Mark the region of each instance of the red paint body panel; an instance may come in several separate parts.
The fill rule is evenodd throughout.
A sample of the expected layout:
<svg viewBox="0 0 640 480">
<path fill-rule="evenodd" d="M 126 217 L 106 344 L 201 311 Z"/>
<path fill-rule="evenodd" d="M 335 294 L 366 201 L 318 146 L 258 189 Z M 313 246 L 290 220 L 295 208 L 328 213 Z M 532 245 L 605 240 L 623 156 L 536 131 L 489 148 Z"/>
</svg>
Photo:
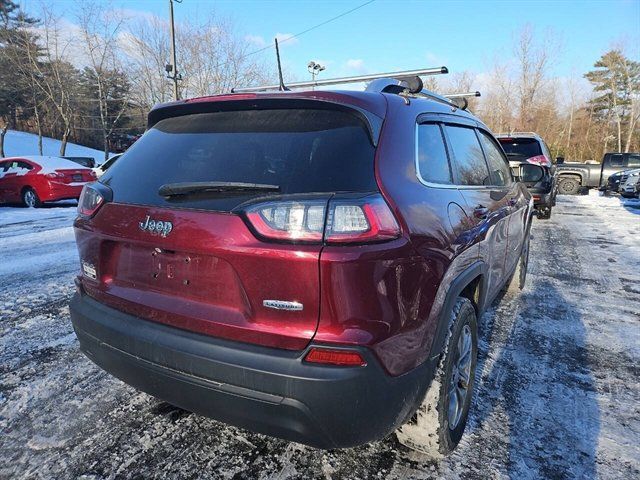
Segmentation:
<svg viewBox="0 0 640 480">
<path fill-rule="evenodd" d="M 318 262 L 321 246 L 286 245 L 260 242 L 251 233 L 240 216 L 220 213 L 175 210 L 107 203 L 91 220 L 79 218 L 75 222 L 77 242 L 81 260 L 96 266 L 99 280 L 82 279 L 88 294 L 106 304 L 125 312 L 185 329 L 245 342 L 287 349 L 303 349 L 315 333 L 318 319 L 319 291 Z M 143 231 L 137 225 L 147 217 L 174 223 L 172 234 L 166 238 Z M 283 311 L 266 308 L 261 303 L 269 299 L 296 301 L 304 305 L 303 311 Z"/>
<path fill-rule="evenodd" d="M 8 173 L 0 177 L 0 202 L 20 202 L 23 189 L 29 187 L 35 190 L 40 200 L 44 202 L 79 198 L 83 185 L 96 180 L 92 170 L 79 165 L 75 168 L 56 169 L 55 171 L 64 175 L 64 177 L 48 178 L 42 165 L 32 158 L 12 157 L 0 159 L 0 164 L 6 161 L 20 161 L 30 165 L 33 168 L 24 174 Z M 79 180 L 74 180 L 74 176 L 78 176 Z"/>
<path fill-rule="evenodd" d="M 450 282 L 476 262 L 492 262 L 498 284 L 506 274 L 507 233 L 524 231 L 525 215 L 513 215 L 513 225 L 502 213 L 481 221 L 472 218 L 475 196 L 455 187 L 433 188 L 420 183 L 415 168 L 415 131 L 418 118 L 425 113 L 466 120 L 475 123 L 474 118 L 443 103 L 414 99 L 407 103 L 398 95 L 357 92 L 315 92 L 258 94 L 256 98 L 313 99 L 356 106 L 384 119 L 375 158 L 375 174 L 380 191 L 395 215 L 402 230 L 402 237 L 385 243 L 346 246 L 292 245 L 262 242 L 254 237 L 239 215 L 106 203 L 91 220 L 79 218 L 75 224 L 81 260 L 94 264 L 98 271 L 98 282 L 83 278 L 84 289 L 94 298 L 117 309 L 142 317 L 182 328 L 234 340 L 287 349 L 302 350 L 312 341 L 320 344 L 366 346 L 372 349 L 389 375 L 401 375 L 434 356 L 431 350 Z M 508 193 L 524 206 L 526 192 L 516 185 L 511 192 L 494 192 L 487 188 L 477 195 L 498 211 Z M 153 236 L 137 227 L 148 215 L 158 220 L 174 222 L 170 237 Z M 305 306 L 300 312 L 270 310 L 261 304 L 266 299 L 297 301 Z M 242 99 L 242 94 L 190 100 L 199 104 Z M 512 243 L 512 253 L 522 245 L 522 236 Z M 186 102 L 176 102 L 153 109 L 171 108 Z M 495 248 L 504 249 L 495 263 Z"/>
</svg>

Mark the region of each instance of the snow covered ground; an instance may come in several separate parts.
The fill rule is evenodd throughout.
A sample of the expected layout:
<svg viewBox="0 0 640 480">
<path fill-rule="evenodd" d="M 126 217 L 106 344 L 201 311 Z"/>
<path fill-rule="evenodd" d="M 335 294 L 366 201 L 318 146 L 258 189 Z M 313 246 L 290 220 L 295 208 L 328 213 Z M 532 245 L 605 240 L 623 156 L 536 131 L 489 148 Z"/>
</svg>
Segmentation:
<svg viewBox="0 0 640 480">
<path fill-rule="evenodd" d="M 4 151 L 7 157 L 22 155 L 39 155 L 38 144 L 38 136 L 35 134 L 11 130 L 8 130 L 5 138 Z M 93 157 L 98 165 L 104 161 L 104 152 L 72 143 L 68 143 L 66 149 L 65 156 L 76 156 Z M 47 155 L 58 156 L 60 148 L 61 141 L 47 137 L 43 137 L 43 155 Z"/>
<path fill-rule="evenodd" d="M 561 197 L 551 220 L 534 222 L 529 282 L 521 295 L 507 295 L 482 318 L 479 370 L 475 399 L 466 433 L 456 453 L 437 465 L 399 445 L 394 437 L 359 448 L 325 452 L 237 429 L 175 408 L 135 390 L 104 373 L 81 354 L 69 320 L 68 303 L 73 291 L 73 278 L 78 268 L 71 226 L 76 210 L 71 206 L 31 210 L 0 207 L 0 478 L 338 478 L 580 478 L 627 479 L 640 477 L 640 202 L 593 196 Z"/>
</svg>

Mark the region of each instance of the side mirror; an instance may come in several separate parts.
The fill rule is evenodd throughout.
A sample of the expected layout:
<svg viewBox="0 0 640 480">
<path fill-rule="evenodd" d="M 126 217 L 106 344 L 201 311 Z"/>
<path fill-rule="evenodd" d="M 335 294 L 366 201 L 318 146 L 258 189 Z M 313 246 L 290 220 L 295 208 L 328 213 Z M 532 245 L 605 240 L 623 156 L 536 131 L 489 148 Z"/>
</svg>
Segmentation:
<svg viewBox="0 0 640 480">
<path fill-rule="evenodd" d="M 558 157 L 556 157 L 556 163 L 559 164 L 563 164 L 565 162 L 565 158 L 560 156 Z"/>
<path fill-rule="evenodd" d="M 536 183 L 543 179 L 545 174 L 545 170 L 541 166 L 532 164 L 521 164 L 519 168 L 519 177 L 520 181 L 527 183 Z"/>
</svg>

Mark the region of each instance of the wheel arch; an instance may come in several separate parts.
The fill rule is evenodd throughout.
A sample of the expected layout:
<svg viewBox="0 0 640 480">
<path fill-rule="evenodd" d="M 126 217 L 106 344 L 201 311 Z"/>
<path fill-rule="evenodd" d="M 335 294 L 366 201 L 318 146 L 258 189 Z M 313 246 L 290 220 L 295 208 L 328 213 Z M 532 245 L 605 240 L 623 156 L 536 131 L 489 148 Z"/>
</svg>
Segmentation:
<svg viewBox="0 0 640 480">
<path fill-rule="evenodd" d="M 582 172 L 576 171 L 570 170 L 572 171 L 566 171 L 558 172 L 558 182 L 563 178 L 574 178 L 580 181 L 581 185 L 583 183 L 584 179 L 584 173 Z"/>
<path fill-rule="evenodd" d="M 477 318 L 481 316 L 486 307 L 487 293 L 487 267 L 485 263 L 480 261 L 476 261 L 454 278 L 446 294 L 444 302 L 438 317 L 438 323 L 431 348 L 429 358 L 432 360 L 439 358 L 445 341 L 449 323 L 449 317 L 452 310 L 458 297 L 463 297 L 469 299 L 475 309 Z"/>
</svg>

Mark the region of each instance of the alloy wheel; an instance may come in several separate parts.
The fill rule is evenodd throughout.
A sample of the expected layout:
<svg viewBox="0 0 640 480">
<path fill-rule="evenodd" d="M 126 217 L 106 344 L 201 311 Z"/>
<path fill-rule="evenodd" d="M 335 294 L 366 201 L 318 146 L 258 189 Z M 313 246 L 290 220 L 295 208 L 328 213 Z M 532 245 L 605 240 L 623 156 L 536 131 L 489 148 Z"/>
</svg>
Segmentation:
<svg viewBox="0 0 640 480">
<path fill-rule="evenodd" d="M 34 191 L 32 190 L 27 190 L 24 194 L 24 201 L 27 207 L 32 208 L 36 207 L 36 196 Z"/>
<path fill-rule="evenodd" d="M 454 430 L 458 425 L 461 419 L 466 401 L 470 390 L 470 383 L 472 360 L 472 335 L 470 326 L 465 324 L 458 338 L 450 379 L 448 391 L 448 396 L 449 400 L 448 411 L 449 429 Z"/>
</svg>

